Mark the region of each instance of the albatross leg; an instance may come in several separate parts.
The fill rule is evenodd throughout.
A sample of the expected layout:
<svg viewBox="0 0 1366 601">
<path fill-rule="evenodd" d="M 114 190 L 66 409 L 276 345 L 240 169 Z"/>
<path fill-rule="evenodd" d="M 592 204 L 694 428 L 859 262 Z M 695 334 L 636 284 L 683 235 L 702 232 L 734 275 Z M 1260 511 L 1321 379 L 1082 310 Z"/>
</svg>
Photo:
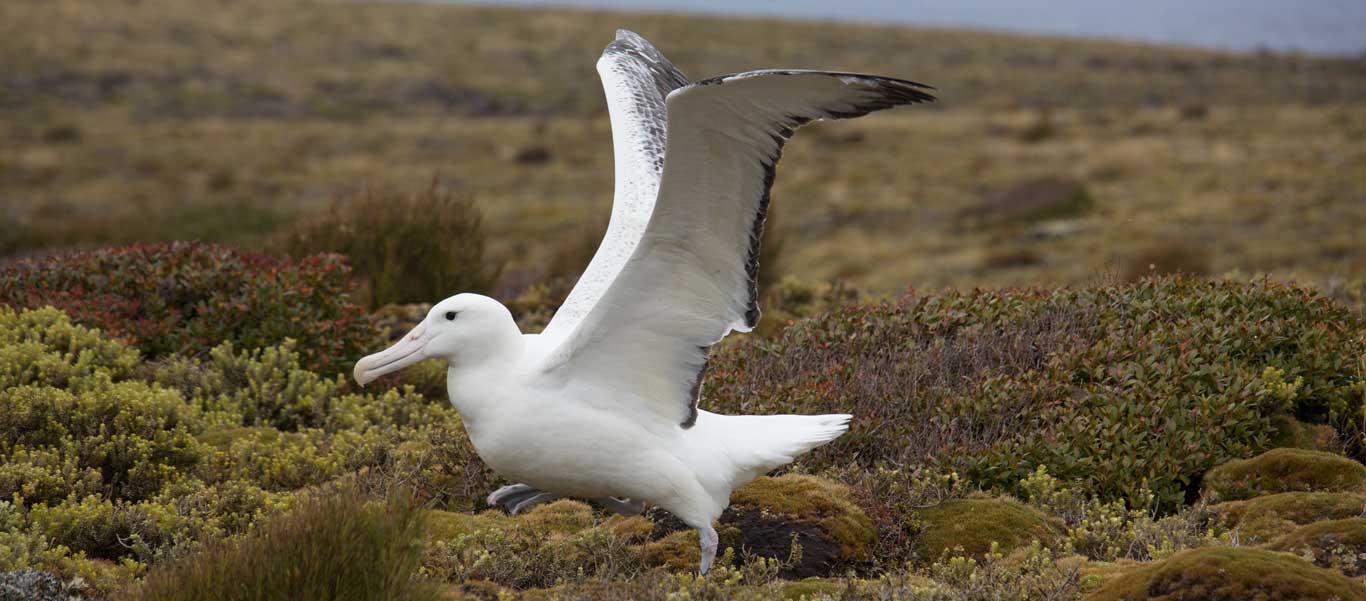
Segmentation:
<svg viewBox="0 0 1366 601">
<path fill-rule="evenodd" d="M 558 494 L 549 492 L 537 491 L 537 494 L 522 498 L 514 503 L 510 511 L 511 514 L 515 515 L 534 506 L 561 498 Z"/>
<path fill-rule="evenodd" d="M 710 525 L 698 529 L 701 552 L 700 566 L 699 573 L 704 576 L 709 570 L 714 560 L 719 542 L 719 538 L 716 532 Z"/>
<path fill-rule="evenodd" d="M 491 493 L 486 500 L 487 504 L 492 505 L 502 505 L 509 509 L 518 500 L 524 497 L 534 495 L 542 492 L 526 484 L 512 484 L 500 488 Z"/>
<path fill-rule="evenodd" d="M 613 497 L 605 497 L 597 499 L 597 502 L 605 508 L 620 515 L 629 516 L 639 515 L 644 512 L 645 506 L 644 501 L 627 499 L 620 499 Z"/>
</svg>

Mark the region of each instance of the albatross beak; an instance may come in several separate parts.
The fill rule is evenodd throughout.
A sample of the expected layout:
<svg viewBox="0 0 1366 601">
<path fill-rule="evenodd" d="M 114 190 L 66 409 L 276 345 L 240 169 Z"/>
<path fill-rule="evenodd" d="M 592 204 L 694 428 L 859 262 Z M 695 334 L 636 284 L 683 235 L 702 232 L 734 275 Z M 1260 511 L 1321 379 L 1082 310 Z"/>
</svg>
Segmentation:
<svg viewBox="0 0 1366 601">
<path fill-rule="evenodd" d="M 425 358 L 424 347 L 427 341 L 425 337 L 426 321 L 417 326 L 399 341 L 385 350 L 365 357 L 356 363 L 353 372 L 353 376 L 357 383 L 363 386 L 381 376 L 404 368 Z"/>
</svg>

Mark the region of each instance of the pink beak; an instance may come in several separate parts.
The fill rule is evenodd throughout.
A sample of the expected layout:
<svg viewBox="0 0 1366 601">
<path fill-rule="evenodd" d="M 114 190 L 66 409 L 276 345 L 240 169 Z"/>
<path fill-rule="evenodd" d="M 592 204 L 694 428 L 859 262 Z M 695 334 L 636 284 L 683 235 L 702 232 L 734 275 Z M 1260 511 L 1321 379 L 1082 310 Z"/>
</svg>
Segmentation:
<svg viewBox="0 0 1366 601">
<path fill-rule="evenodd" d="M 352 375 L 357 383 L 363 386 L 383 375 L 397 371 L 424 359 L 426 355 L 422 352 L 426 344 L 425 333 L 427 326 L 425 321 L 417 326 L 400 340 L 386 350 L 364 357 L 356 363 Z"/>
</svg>

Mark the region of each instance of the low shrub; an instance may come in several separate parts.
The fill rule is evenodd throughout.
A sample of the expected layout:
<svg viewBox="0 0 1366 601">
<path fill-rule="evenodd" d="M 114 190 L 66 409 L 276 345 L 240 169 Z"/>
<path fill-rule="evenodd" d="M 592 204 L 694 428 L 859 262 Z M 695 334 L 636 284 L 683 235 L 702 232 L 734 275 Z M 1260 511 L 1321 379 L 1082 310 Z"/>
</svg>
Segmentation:
<svg viewBox="0 0 1366 601">
<path fill-rule="evenodd" d="M 1151 492 L 1130 507 L 1122 500 L 1103 501 L 1048 474 L 1041 465 L 1035 472 L 1021 482 L 1021 487 L 1028 496 L 1029 503 L 1060 521 L 1064 529 L 1066 547 L 1088 559 L 1103 561 L 1130 560 L 1145 561 L 1164 558 L 1185 549 L 1232 542 L 1234 538 L 1220 522 L 1221 513 L 1203 504 L 1182 508 L 1170 515 L 1159 517 L 1153 512 Z"/>
<path fill-rule="evenodd" d="M 1331 423 L 1352 438 L 1360 431 L 1363 391 L 1356 361 L 1366 350 L 1357 316 L 1308 290 L 1267 282 L 1202 281 L 1177 277 L 1059 291 L 955 291 L 833 310 L 828 315 L 795 323 L 774 339 L 743 338 L 721 347 L 712 359 L 702 406 L 733 413 L 853 413 L 850 433 L 798 460 L 810 470 L 830 468 L 853 456 L 866 467 L 882 462 L 937 465 L 983 487 L 1012 487 L 1040 466 L 1103 500 L 1141 502 L 1150 490 L 1160 510 L 1169 511 L 1193 496 L 1203 473 L 1227 460 L 1250 456 L 1271 447 L 1275 417 L 1288 412 L 1306 423 Z"/>
<path fill-rule="evenodd" d="M 640 554 L 633 545 L 649 529 L 647 521 L 643 530 L 622 527 L 624 522 L 645 522 L 640 518 L 612 518 L 599 522 L 588 505 L 577 501 L 562 500 L 536 507 L 521 516 L 506 516 L 493 512 L 478 516 L 445 515 L 444 524 L 438 521 L 437 528 L 444 535 L 434 541 L 423 562 L 422 573 L 439 580 L 455 582 L 485 580 L 517 588 L 542 587 L 588 579 L 628 578 L 641 570 Z"/>
<path fill-rule="evenodd" d="M 1211 470 L 1204 478 L 1205 495 L 1211 499 L 1228 500 L 1246 499 L 1266 494 L 1301 491 L 1308 492 L 1366 492 L 1366 466 L 1340 455 L 1302 449 L 1276 448 L 1250 459 L 1230 461 Z"/>
<path fill-rule="evenodd" d="M 489 293 L 502 268 L 486 255 L 482 215 L 471 198 L 459 196 L 434 184 L 417 193 L 369 190 L 359 197 L 335 204 L 326 215 L 298 224 L 284 235 L 279 245 L 292 256 L 305 256 L 317 253 L 339 253 L 346 256 L 362 284 L 362 293 L 372 308 L 394 303 L 435 302 L 460 292 Z"/>
<path fill-rule="evenodd" d="M 371 502 L 354 490 L 341 489 L 306 495 L 290 512 L 265 521 L 259 528 L 241 539 L 213 543 L 200 552 L 151 572 L 126 598 L 142 600 L 285 600 L 308 599 L 354 600 L 389 599 L 411 601 L 442 598 L 434 586 L 414 578 L 420 561 L 424 514 L 417 505 L 397 497 L 385 503 Z"/>
<path fill-rule="evenodd" d="M 57 307 L 79 324 L 99 328 L 132 344 L 150 358 L 201 353 L 227 340 L 248 349 L 277 345 L 286 338 L 297 340 L 306 365 L 321 370 L 341 370 L 365 351 L 373 334 L 360 307 L 350 301 L 349 269 L 338 255 L 319 255 L 292 262 L 212 245 L 179 242 L 168 244 L 146 244 L 22 261 L 0 267 L 0 303 L 17 308 Z"/>
</svg>

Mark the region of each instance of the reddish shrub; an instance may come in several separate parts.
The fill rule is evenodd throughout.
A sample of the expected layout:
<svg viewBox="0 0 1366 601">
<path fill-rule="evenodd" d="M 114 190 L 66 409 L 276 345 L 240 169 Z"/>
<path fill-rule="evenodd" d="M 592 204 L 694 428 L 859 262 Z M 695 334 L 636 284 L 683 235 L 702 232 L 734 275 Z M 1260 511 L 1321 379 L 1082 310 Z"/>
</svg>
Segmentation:
<svg viewBox="0 0 1366 601">
<path fill-rule="evenodd" d="M 292 262 L 209 244 L 179 242 L 167 244 L 144 244 L 22 261 L 0 268 L 0 302 L 25 309 L 53 305 L 84 325 L 97 327 L 129 341 L 152 359 L 175 353 L 199 353 L 227 340 L 242 348 L 255 348 L 276 345 L 286 338 L 295 339 L 307 365 L 313 369 L 339 369 L 343 363 L 359 356 L 371 334 L 363 310 L 350 300 L 349 269 L 339 255 L 319 255 Z"/>
<path fill-rule="evenodd" d="M 1167 278 L 1075 290 L 950 292 L 842 309 L 790 326 L 775 340 L 744 338 L 723 346 L 712 360 L 702 405 L 725 413 L 853 413 L 851 432 L 800 460 L 812 470 L 837 466 L 855 456 L 861 464 L 938 465 L 985 486 L 1011 486 L 1040 465 L 1104 498 L 1143 501 L 1145 484 L 1168 509 L 1182 501 L 1206 470 L 1229 459 L 1250 456 L 1271 446 L 1277 417 L 1288 412 L 1307 422 L 1332 424 L 1350 437 L 1359 436 L 1362 400 L 1357 361 L 1366 350 L 1358 335 L 1362 323 L 1350 312 L 1307 290 L 1275 284 Z"/>
</svg>

